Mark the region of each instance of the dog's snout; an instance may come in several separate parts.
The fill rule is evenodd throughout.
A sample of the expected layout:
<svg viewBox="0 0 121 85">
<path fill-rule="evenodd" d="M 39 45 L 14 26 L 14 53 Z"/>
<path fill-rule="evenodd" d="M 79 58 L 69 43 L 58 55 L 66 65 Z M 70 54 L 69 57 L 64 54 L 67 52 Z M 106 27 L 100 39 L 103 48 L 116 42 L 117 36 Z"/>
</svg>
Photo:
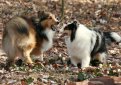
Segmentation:
<svg viewBox="0 0 121 85">
<path fill-rule="evenodd" d="M 59 24 L 61 22 L 58 21 L 55 23 Z"/>
<path fill-rule="evenodd" d="M 58 16 L 57 18 L 58 22 L 60 20 Z"/>
<path fill-rule="evenodd" d="M 58 25 L 60 22 L 59 17 L 55 18 L 57 19 L 56 22 Z"/>
</svg>

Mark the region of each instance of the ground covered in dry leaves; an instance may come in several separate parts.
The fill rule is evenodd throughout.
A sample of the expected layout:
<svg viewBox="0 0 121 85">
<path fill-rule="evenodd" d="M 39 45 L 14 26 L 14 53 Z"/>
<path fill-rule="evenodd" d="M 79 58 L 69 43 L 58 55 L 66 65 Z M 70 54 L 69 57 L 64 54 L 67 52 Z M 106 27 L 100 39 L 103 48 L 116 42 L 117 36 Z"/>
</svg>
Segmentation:
<svg viewBox="0 0 121 85">
<path fill-rule="evenodd" d="M 6 58 L 7 58 L 5 54 L 1 49 L 0 52 L 0 85 L 29 85 L 27 84 L 34 85 L 121 85 L 121 47 L 117 45 L 112 44 L 111 46 L 108 46 L 108 54 L 109 52 L 108 59 L 107 58 L 108 64 L 106 65 L 100 65 L 97 67 L 90 67 L 83 71 L 82 70 L 72 66 L 67 66 L 68 56 L 66 47 L 64 41 L 61 28 L 63 27 L 64 23 L 67 23 L 72 20 L 75 19 L 79 20 L 82 24 L 84 24 L 90 28 L 90 29 L 95 28 L 105 31 L 115 31 L 121 35 L 121 1 L 119 0 L 69 0 L 65 0 L 64 13 L 64 18 L 63 20 L 58 27 L 58 29 L 54 39 L 54 44 L 52 49 L 51 49 L 45 53 L 45 60 L 43 64 L 44 66 L 38 64 L 31 68 L 27 66 L 23 65 L 20 67 L 14 66 L 11 68 L 11 72 L 5 71 L 3 68 Z M 38 10 L 42 10 L 49 11 L 55 14 L 56 16 L 61 17 L 61 0 L 0 0 L 0 41 L 2 38 L 2 31 L 4 28 L 6 22 L 13 17 L 16 16 L 24 14 L 31 16 L 35 14 Z M 79 82 L 82 81 L 84 82 Z"/>
</svg>

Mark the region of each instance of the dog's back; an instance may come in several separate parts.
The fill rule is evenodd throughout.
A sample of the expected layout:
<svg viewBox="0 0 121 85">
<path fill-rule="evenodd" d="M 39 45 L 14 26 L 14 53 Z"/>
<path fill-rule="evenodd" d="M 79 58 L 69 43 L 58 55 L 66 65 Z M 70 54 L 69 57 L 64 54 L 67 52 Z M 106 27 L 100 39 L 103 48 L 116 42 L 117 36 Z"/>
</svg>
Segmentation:
<svg viewBox="0 0 121 85">
<path fill-rule="evenodd" d="M 8 62 L 13 62 L 14 61 L 14 57 L 20 54 L 22 54 L 19 56 L 23 56 L 23 54 L 24 56 L 23 51 L 28 50 L 32 50 L 34 48 L 35 44 L 35 33 L 30 21 L 21 17 L 16 17 L 12 19 L 7 23 L 3 33 L 2 46 L 3 49 L 6 53 L 8 57 L 8 61 L 9 60 Z"/>
</svg>

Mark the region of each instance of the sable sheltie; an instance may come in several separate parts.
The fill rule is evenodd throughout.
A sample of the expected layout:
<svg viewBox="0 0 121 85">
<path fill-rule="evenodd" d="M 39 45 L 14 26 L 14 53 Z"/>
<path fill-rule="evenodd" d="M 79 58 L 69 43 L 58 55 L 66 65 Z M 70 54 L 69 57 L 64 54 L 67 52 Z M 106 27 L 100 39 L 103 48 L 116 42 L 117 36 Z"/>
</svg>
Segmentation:
<svg viewBox="0 0 121 85">
<path fill-rule="evenodd" d="M 14 60 L 16 56 L 20 56 L 23 57 L 26 63 L 32 65 L 33 63 L 32 59 L 31 59 L 30 55 L 40 57 L 40 60 L 43 61 L 43 52 L 46 51 L 52 47 L 54 34 L 55 34 L 55 24 L 56 26 L 59 22 L 55 16 L 55 15 L 48 12 L 43 12 L 45 11 L 40 12 L 39 10 L 38 15 L 39 16 L 33 17 L 28 18 L 24 16 L 19 17 L 15 17 L 10 20 L 6 25 L 3 32 L 2 47 L 3 49 L 6 53 L 8 58 L 7 60 L 6 67 L 10 67 L 14 62 Z"/>
<path fill-rule="evenodd" d="M 65 41 L 67 45 L 67 49 L 70 57 L 71 63 L 76 66 L 79 66 L 83 68 L 83 67 L 87 67 L 89 66 L 91 61 L 95 60 L 99 60 L 100 62 L 105 63 L 106 61 L 107 51 L 106 44 L 110 42 L 113 42 L 120 43 L 121 39 L 121 37 L 115 32 L 104 32 L 97 30 L 93 29 L 89 29 L 85 26 L 81 24 L 77 21 L 73 21 L 72 23 L 68 24 L 64 27 Z"/>
</svg>

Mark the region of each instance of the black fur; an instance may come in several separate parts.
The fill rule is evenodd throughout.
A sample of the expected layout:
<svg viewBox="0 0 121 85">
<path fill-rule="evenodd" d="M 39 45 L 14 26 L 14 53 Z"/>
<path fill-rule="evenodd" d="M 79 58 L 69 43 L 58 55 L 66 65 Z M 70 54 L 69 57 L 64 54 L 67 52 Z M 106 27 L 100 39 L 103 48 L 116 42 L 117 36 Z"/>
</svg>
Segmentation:
<svg viewBox="0 0 121 85">
<path fill-rule="evenodd" d="M 99 36 L 96 37 L 96 42 L 93 49 L 91 53 L 91 57 L 94 56 L 97 51 L 97 47 L 99 46 Z M 92 45 L 94 43 L 92 39 L 91 41 Z"/>
<path fill-rule="evenodd" d="M 99 66 L 99 64 L 103 63 L 101 62 L 100 61 L 95 59 L 96 60 L 91 60 L 90 62 L 91 66 Z"/>
<path fill-rule="evenodd" d="M 70 39 L 72 43 L 75 38 L 76 31 L 78 26 L 77 27 L 77 22 L 75 20 L 74 22 L 70 24 L 65 27 L 65 30 L 71 30 L 72 34 L 71 32 L 71 38 Z"/>
<path fill-rule="evenodd" d="M 46 15 L 44 14 L 43 16 L 33 17 L 30 18 L 30 20 L 24 16 L 22 16 L 22 18 L 28 21 L 31 21 L 28 23 L 30 23 L 34 26 L 36 34 L 36 37 L 39 37 L 44 39 L 48 41 L 49 40 L 45 33 L 44 32 L 43 33 L 44 29 L 41 25 L 40 23 L 44 20 L 48 18 L 49 15 L 47 13 Z M 25 26 L 21 27 L 21 29 L 18 29 L 19 33 L 27 33 L 25 34 L 29 35 L 28 31 L 29 32 L 27 28 L 28 27 L 23 27 Z"/>
<path fill-rule="evenodd" d="M 23 63 L 22 59 L 19 59 L 14 63 L 18 66 L 22 66 L 23 64 Z"/>
<path fill-rule="evenodd" d="M 27 27 L 28 26 L 19 26 L 19 29 L 17 29 L 18 33 L 27 35 L 28 37 L 29 33 Z"/>
<path fill-rule="evenodd" d="M 41 16 L 40 19 L 42 21 L 48 18 L 49 16 L 49 14 L 44 14 L 44 16 Z"/>
<path fill-rule="evenodd" d="M 40 20 L 37 21 L 37 20 L 33 18 L 32 21 L 32 22 L 35 27 L 35 28 L 37 35 L 35 36 L 40 37 L 48 41 L 49 40 L 45 33 L 44 32 L 43 33 L 44 29 L 41 25 L 40 22 L 42 21 Z"/>
<path fill-rule="evenodd" d="M 110 45 L 112 42 L 116 42 L 114 43 L 119 44 L 121 41 L 117 41 L 111 36 L 111 32 L 104 32 L 105 38 L 105 39 L 106 44 Z"/>
<path fill-rule="evenodd" d="M 48 18 L 49 18 L 49 14 L 44 11 L 38 11 L 38 17 L 40 21 L 42 21 Z"/>
<path fill-rule="evenodd" d="M 96 30 L 92 30 L 96 32 L 96 42 L 93 49 L 91 53 L 91 57 L 95 56 L 95 54 L 100 53 L 107 52 L 107 50 L 105 42 L 105 34 L 104 36 L 103 32 Z M 91 43 L 93 43 L 93 40 L 92 40 L 91 39 Z M 98 42 L 101 41 L 100 43 Z M 92 38 L 93 39 L 93 36 Z"/>
<path fill-rule="evenodd" d="M 106 38 L 107 39 L 111 41 L 111 42 L 115 42 L 115 39 L 111 37 L 111 33 L 109 32 L 104 32 L 104 34 Z"/>
<path fill-rule="evenodd" d="M 45 33 L 44 32 L 43 33 L 44 29 L 40 24 L 34 24 L 35 28 L 36 28 L 37 36 L 43 38 L 48 41 L 49 40 Z"/>
</svg>

